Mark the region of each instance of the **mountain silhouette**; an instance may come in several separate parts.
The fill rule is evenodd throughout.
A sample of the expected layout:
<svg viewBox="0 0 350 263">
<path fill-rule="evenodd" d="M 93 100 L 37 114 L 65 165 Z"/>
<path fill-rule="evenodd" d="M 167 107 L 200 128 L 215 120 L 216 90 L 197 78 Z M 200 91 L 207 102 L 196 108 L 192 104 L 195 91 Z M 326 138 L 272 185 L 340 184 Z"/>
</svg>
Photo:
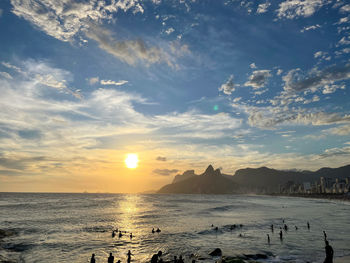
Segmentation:
<svg viewBox="0 0 350 263">
<path fill-rule="evenodd" d="M 280 186 L 292 183 L 314 182 L 320 180 L 320 177 L 345 179 L 346 177 L 350 177 L 350 165 L 343 166 L 338 168 L 322 168 L 316 171 L 301 171 L 296 169 L 288 170 L 277 170 L 266 167 L 238 169 L 232 177 L 232 175 L 222 174 L 219 169 L 214 170 L 213 166 L 209 165 L 203 174 L 197 175 L 195 174 L 194 170 L 189 170 L 175 176 L 173 183 L 163 186 L 157 193 L 182 193 L 205 194 L 220 194 L 237 193 L 252 192 L 256 193 L 269 192 L 271 193 L 278 192 Z"/>
<path fill-rule="evenodd" d="M 169 184 L 162 187 L 157 193 L 172 193 L 195 194 L 222 194 L 237 193 L 238 185 L 230 179 L 223 176 L 219 169 L 214 170 L 213 166 L 209 165 L 205 172 L 200 175 L 195 175 L 193 170 L 186 171 L 182 176 L 177 176 L 177 179 L 175 183 Z M 179 180 L 179 178 L 183 178 L 186 177 L 190 177 L 183 180 Z"/>
</svg>

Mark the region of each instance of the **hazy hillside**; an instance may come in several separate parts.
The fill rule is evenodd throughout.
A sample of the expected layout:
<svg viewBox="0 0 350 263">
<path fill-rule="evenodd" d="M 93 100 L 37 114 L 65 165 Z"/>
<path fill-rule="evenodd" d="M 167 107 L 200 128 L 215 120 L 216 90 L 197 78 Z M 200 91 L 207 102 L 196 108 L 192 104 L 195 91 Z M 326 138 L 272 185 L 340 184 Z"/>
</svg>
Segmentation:
<svg viewBox="0 0 350 263">
<path fill-rule="evenodd" d="M 261 192 L 274 192 L 278 191 L 280 186 L 292 181 L 295 183 L 311 182 L 318 181 L 321 176 L 340 179 L 350 177 L 350 165 L 337 168 L 322 168 L 314 172 L 310 171 L 287 170 L 278 170 L 265 167 L 240 169 L 236 171 L 234 176 L 223 174 L 222 175 L 219 169 L 214 170 L 214 168 L 210 165 L 202 175 L 196 175 L 193 170 L 189 170 L 181 174 L 176 175 L 172 184 L 166 185 L 159 190 L 158 193 L 176 193 L 221 194 L 231 193 L 252 192 L 258 193 Z"/>
</svg>

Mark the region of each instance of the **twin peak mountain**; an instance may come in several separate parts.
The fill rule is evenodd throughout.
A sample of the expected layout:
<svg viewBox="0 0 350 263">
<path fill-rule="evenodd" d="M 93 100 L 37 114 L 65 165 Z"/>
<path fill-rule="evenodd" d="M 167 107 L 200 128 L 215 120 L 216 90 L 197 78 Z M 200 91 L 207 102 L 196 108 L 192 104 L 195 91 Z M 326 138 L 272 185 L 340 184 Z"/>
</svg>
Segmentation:
<svg viewBox="0 0 350 263">
<path fill-rule="evenodd" d="M 164 186 L 157 193 L 191 194 L 230 194 L 253 193 L 273 193 L 278 191 L 280 186 L 290 182 L 296 183 L 311 182 L 318 181 L 323 175 L 323 177 L 344 179 L 350 176 L 350 165 L 337 168 L 322 168 L 316 171 L 284 170 L 278 170 L 265 167 L 240 169 L 236 171 L 234 175 L 222 174 L 219 168 L 215 170 L 210 164 L 205 171 L 199 175 L 195 174 L 194 170 L 188 170 L 181 174 L 176 175 L 172 183 Z"/>
</svg>

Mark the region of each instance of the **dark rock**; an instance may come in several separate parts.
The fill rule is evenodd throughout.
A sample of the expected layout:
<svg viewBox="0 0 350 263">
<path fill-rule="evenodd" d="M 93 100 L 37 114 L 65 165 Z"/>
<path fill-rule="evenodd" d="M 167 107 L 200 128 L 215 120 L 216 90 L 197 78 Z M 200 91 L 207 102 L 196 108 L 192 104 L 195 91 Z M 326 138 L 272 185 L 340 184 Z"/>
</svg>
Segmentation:
<svg viewBox="0 0 350 263">
<path fill-rule="evenodd" d="M 244 256 L 248 259 L 258 260 L 259 259 L 267 259 L 268 257 L 268 256 L 264 254 L 259 254 L 259 253 L 257 254 L 244 254 Z"/>
<path fill-rule="evenodd" d="M 209 255 L 214 256 L 222 256 L 222 252 L 220 248 L 217 248 L 210 253 L 209 254 Z"/>
</svg>

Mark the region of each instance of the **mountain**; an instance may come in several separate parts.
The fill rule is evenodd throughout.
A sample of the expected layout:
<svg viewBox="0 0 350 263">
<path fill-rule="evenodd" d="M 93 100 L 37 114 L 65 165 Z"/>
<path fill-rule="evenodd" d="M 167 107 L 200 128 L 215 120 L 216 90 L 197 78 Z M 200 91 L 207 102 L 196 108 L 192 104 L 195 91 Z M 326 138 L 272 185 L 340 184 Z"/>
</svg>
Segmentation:
<svg viewBox="0 0 350 263">
<path fill-rule="evenodd" d="M 203 174 L 197 175 L 191 172 L 187 173 L 189 178 L 182 180 L 176 180 L 178 181 L 164 186 L 157 192 L 160 193 L 195 194 L 222 194 L 237 193 L 238 189 L 238 185 L 231 180 L 222 175 L 219 169 L 214 170 L 213 166 L 210 164 Z"/>
<path fill-rule="evenodd" d="M 322 168 L 314 172 L 294 169 L 290 170 L 277 170 L 266 167 L 238 169 L 233 176 L 224 174 L 223 175 L 219 169 L 214 170 L 213 166 L 209 165 L 205 172 L 199 175 L 195 175 L 194 170 L 189 170 L 175 176 L 173 183 L 163 186 L 157 193 L 181 193 L 204 194 L 223 194 L 234 193 L 251 192 L 258 193 L 267 192 L 271 193 L 279 191 L 279 186 L 293 183 L 314 182 L 319 181 L 320 177 L 345 179 L 346 177 L 350 177 L 350 165 L 337 168 Z"/>
<path fill-rule="evenodd" d="M 179 174 L 175 176 L 173 182 L 171 183 L 176 183 L 182 181 L 193 177 L 196 176 L 194 172 L 194 170 L 188 170 L 183 173 L 184 174 Z"/>
<path fill-rule="evenodd" d="M 232 180 L 246 190 L 254 190 L 272 192 L 278 191 L 279 185 L 284 185 L 290 182 L 298 183 L 319 181 L 320 177 L 336 178 L 343 179 L 350 176 L 350 165 L 337 168 L 322 168 L 314 172 L 309 171 L 305 171 L 289 170 L 290 171 L 270 169 L 266 167 L 254 168 L 248 168 L 237 170 L 232 178 Z"/>
</svg>

